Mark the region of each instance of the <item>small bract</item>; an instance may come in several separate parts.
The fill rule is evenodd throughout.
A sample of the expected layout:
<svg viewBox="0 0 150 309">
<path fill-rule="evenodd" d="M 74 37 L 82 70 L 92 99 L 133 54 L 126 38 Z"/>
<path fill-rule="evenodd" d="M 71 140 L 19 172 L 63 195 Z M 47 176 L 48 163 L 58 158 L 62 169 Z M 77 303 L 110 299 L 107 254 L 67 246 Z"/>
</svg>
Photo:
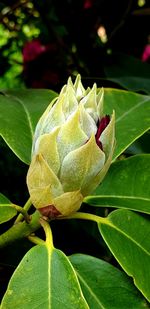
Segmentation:
<svg viewBox="0 0 150 309">
<path fill-rule="evenodd" d="M 80 75 L 77 75 L 74 85 L 70 77 L 67 83 L 62 89 L 58 97 L 52 101 L 38 122 L 35 132 L 32 150 L 32 158 L 27 177 L 27 184 L 33 205 L 44 215 L 50 218 L 61 216 L 67 216 L 76 211 L 80 208 L 84 197 L 88 195 L 97 187 L 104 177 L 111 163 L 114 148 L 115 138 L 115 118 L 114 111 L 111 117 L 103 115 L 103 108 L 104 94 L 103 87 L 99 92 L 95 83 L 91 89 L 89 88 L 85 90 L 82 84 Z"/>
</svg>

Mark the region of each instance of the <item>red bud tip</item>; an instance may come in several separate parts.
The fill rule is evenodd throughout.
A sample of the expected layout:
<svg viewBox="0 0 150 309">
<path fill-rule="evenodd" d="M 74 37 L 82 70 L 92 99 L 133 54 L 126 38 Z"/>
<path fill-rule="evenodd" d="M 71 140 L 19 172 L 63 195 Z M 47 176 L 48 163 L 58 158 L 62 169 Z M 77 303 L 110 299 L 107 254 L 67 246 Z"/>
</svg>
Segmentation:
<svg viewBox="0 0 150 309">
<path fill-rule="evenodd" d="M 54 219 L 60 215 L 62 214 L 56 209 L 54 205 L 49 205 L 38 209 L 42 215 L 42 216 L 46 217 L 50 219 Z"/>
<path fill-rule="evenodd" d="M 101 148 L 102 151 L 103 149 L 102 144 L 99 139 L 100 139 L 100 137 L 102 133 L 109 123 L 110 121 L 110 117 L 111 116 L 108 115 L 104 116 L 99 122 L 98 120 L 97 127 L 98 127 L 97 132 L 95 136 L 96 141 L 97 145 Z"/>
</svg>

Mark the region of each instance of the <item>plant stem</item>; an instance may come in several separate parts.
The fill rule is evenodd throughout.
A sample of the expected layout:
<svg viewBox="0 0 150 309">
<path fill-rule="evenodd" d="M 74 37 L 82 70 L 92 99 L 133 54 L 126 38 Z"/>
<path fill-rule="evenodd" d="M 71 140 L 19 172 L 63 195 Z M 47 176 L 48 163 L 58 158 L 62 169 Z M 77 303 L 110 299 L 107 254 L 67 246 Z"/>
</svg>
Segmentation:
<svg viewBox="0 0 150 309">
<path fill-rule="evenodd" d="M 107 218 L 104 218 L 93 214 L 80 212 L 75 212 L 77 213 L 72 214 L 67 217 L 62 217 L 62 218 L 60 217 L 59 219 L 80 219 L 94 221 L 97 223 L 109 224 L 110 226 L 110 224 Z"/>
<path fill-rule="evenodd" d="M 4 247 L 16 240 L 23 239 L 21 238 L 27 237 L 37 230 L 41 225 L 40 223 L 40 219 L 41 215 L 40 215 L 39 211 L 35 211 L 31 217 L 31 219 L 29 223 L 25 222 L 20 222 L 12 226 L 11 228 L 1 235 L 0 236 L 0 248 Z"/>
<path fill-rule="evenodd" d="M 24 218 L 27 223 L 29 223 L 31 218 L 30 217 L 25 209 L 20 206 L 13 204 L 10 206 L 15 209 L 16 209 L 17 212 L 20 212 L 20 215 Z M 16 221 L 15 222 L 16 224 Z"/>
<path fill-rule="evenodd" d="M 41 218 L 41 213 L 37 210 L 36 210 L 31 217 L 31 219 L 29 223 L 25 222 L 25 221 L 14 224 L 11 228 L 1 235 L 0 236 L 0 248 L 2 248 L 8 245 L 14 241 L 30 236 L 31 241 L 35 240 L 34 244 L 37 239 L 33 238 L 31 234 L 36 231 L 36 230 L 42 226 L 44 229 L 46 236 L 46 243 L 49 248 L 53 248 L 53 242 L 51 230 L 48 222 Z M 108 218 L 99 217 L 99 216 L 93 214 L 87 213 L 78 212 L 66 217 L 61 217 L 58 219 L 78 219 L 89 220 L 94 221 L 99 224 L 100 223 L 110 225 L 112 225 Z"/>
<path fill-rule="evenodd" d="M 45 241 L 44 241 L 40 238 L 36 236 L 31 236 L 33 235 L 29 236 L 28 235 L 28 239 L 33 243 L 37 245 L 41 245 L 45 244 Z"/>
<path fill-rule="evenodd" d="M 22 209 L 25 209 L 23 210 L 27 212 L 30 208 L 32 204 L 31 199 L 29 198 Z M 15 223 L 17 223 L 21 221 L 22 221 L 22 220 L 24 216 L 21 214 L 19 214 L 15 221 Z"/>
<path fill-rule="evenodd" d="M 49 223 L 45 220 L 41 218 L 40 221 L 41 224 L 44 230 L 46 237 L 46 243 L 48 247 L 48 248 L 52 249 L 53 247 L 53 242 L 52 233 Z"/>
</svg>

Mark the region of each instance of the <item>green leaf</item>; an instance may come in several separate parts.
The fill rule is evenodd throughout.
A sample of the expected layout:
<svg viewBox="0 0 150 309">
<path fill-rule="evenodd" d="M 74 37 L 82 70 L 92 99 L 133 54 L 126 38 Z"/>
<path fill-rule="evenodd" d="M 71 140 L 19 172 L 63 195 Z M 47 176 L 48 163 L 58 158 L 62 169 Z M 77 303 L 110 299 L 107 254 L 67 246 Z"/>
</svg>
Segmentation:
<svg viewBox="0 0 150 309">
<path fill-rule="evenodd" d="M 119 263 L 128 275 L 133 277 L 134 282 L 137 287 L 150 302 L 150 243 L 149 239 L 150 231 L 150 223 L 149 219 L 131 211 L 127 210 L 120 209 L 113 212 L 108 216 L 108 220 L 107 224 L 99 223 L 99 228 L 102 235 L 109 248 Z"/>
<path fill-rule="evenodd" d="M 47 106 L 56 95 L 56 93 L 52 91 L 48 90 L 35 90 L 28 89 L 24 90 L 12 90 L 1 92 L 0 97 L 0 134 L 8 145 L 19 158 L 24 162 L 28 164 L 30 163 L 30 159 L 33 135 L 37 121 L 46 108 Z"/>
<path fill-rule="evenodd" d="M 11 204 L 11 203 L 7 197 L 5 197 L 1 192 L 0 195 L 0 204 Z"/>
<path fill-rule="evenodd" d="M 35 308 L 50 309 L 58 309 L 62 308 L 71 309 L 87 309 L 89 308 L 82 294 L 78 280 L 74 270 L 69 260 L 61 251 L 54 248 L 50 251 L 45 244 L 33 247 L 24 257 L 15 271 L 9 283 L 8 288 L 2 300 L 1 309 L 31 309 Z"/>
<path fill-rule="evenodd" d="M 0 224 L 1 224 L 8 221 L 14 217 L 17 213 L 16 209 L 15 209 L 11 206 L 11 202 L 2 194 L 0 194 Z M 10 203 L 10 207 L 9 205 Z"/>
<path fill-rule="evenodd" d="M 70 260 L 78 276 L 83 293 L 89 305 L 90 309 L 128 309 L 126 308 L 135 309 L 143 309 L 147 307 L 146 302 L 144 299 L 135 287 L 127 275 L 113 266 L 106 262 L 94 257 L 86 255 L 80 254 L 75 254 L 70 257 Z"/>
<path fill-rule="evenodd" d="M 105 95 L 104 99 L 105 103 L 105 114 L 112 114 L 112 110 L 115 109 L 116 119 L 116 145 L 114 154 L 113 159 L 115 159 L 137 139 L 147 131 L 150 129 L 150 96 L 141 95 L 131 92 L 113 89 L 105 89 Z"/>
<path fill-rule="evenodd" d="M 91 205 L 103 207 L 110 207 L 131 209 L 137 211 L 150 214 L 150 154 L 146 154 L 142 155 L 137 155 L 124 160 L 118 161 L 112 164 L 104 180 L 100 186 L 96 190 L 93 194 L 93 196 L 87 196 L 83 201 Z"/>
<path fill-rule="evenodd" d="M 148 131 L 143 135 L 130 146 L 126 151 L 127 154 L 131 155 L 147 153 L 150 153 L 150 145 L 149 140 L 150 142 L 150 131 Z"/>
<path fill-rule="evenodd" d="M 107 77 L 107 79 L 112 81 L 120 85 L 126 89 L 133 91 L 142 91 L 148 94 L 150 93 L 150 66 L 148 63 L 144 63 L 138 59 L 134 57 L 119 53 L 115 53 L 117 54 L 111 55 L 111 65 L 106 66 L 105 69 L 105 73 Z"/>
</svg>

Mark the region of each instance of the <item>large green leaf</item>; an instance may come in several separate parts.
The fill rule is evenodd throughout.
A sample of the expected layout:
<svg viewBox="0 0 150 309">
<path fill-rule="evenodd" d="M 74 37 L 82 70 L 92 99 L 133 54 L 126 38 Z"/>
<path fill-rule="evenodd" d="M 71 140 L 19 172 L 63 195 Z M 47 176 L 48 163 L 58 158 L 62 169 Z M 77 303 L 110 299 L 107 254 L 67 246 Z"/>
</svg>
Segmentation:
<svg viewBox="0 0 150 309">
<path fill-rule="evenodd" d="M 80 254 L 75 254 L 70 257 L 70 261 L 75 269 L 80 282 L 81 287 L 85 297 L 89 305 L 90 309 L 125 309 L 129 308 L 132 309 L 143 309 L 147 307 L 146 301 L 144 299 L 135 287 L 127 275 L 108 263 L 97 258 L 91 256 Z"/>
<path fill-rule="evenodd" d="M 127 55 L 119 53 L 110 56 L 111 58 L 111 66 L 109 63 L 109 65 L 105 67 L 105 72 L 108 79 L 120 85 L 126 89 L 133 91 L 142 91 L 148 94 L 150 93 L 150 66 L 148 63 L 144 63 L 138 59 L 134 57 Z"/>
<path fill-rule="evenodd" d="M 115 110 L 116 118 L 116 146 L 113 159 L 117 157 L 126 149 L 137 139 L 147 131 L 150 129 L 150 97 L 126 91 L 122 91 L 114 89 L 105 89 L 105 113 L 111 114 L 113 109 Z"/>
<path fill-rule="evenodd" d="M 150 214 L 150 154 L 145 154 L 143 155 L 137 155 L 125 160 L 118 161 L 112 164 L 109 171 L 101 185 L 99 186 L 93 194 L 93 196 L 89 196 L 84 199 L 84 202 L 88 203 L 88 204 L 103 207 L 126 208 Z"/>
<path fill-rule="evenodd" d="M 150 220 L 146 217 L 141 216 L 141 215 L 131 211 L 122 209 L 120 209 L 111 213 L 108 217 L 107 224 L 99 223 L 99 228 L 102 235 L 104 239 L 111 251 L 122 267 L 127 273 L 128 275 L 133 277 L 134 282 L 137 287 L 150 302 L 150 241 L 149 237 L 150 233 Z"/>
<path fill-rule="evenodd" d="M 11 202 L 2 194 L 0 194 L 0 224 L 8 221 L 14 217 L 17 213 L 16 209 L 15 209 L 11 206 Z"/>
<path fill-rule="evenodd" d="M 56 95 L 53 91 L 47 90 L 32 90 L 29 89 L 25 90 L 13 90 L 5 91 L 0 93 L 0 134 L 4 139 L 8 145 L 22 161 L 28 164 L 30 160 L 32 141 L 35 126 L 39 118 L 49 103 Z"/>
<path fill-rule="evenodd" d="M 0 204 L 11 204 L 11 203 L 8 198 L 1 193 L 0 194 Z"/>
<path fill-rule="evenodd" d="M 127 154 L 133 155 L 137 154 L 150 153 L 150 131 L 148 131 L 143 135 L 130 146 L 126 151 Z"/>
<path fill-rule="evenodd" d="M 63 308 L 70 309 L 87 309 L 89 308 L 82 294 L 76 274 L 69 260 L 61 251 L 53 248 L 51 251 L 45 244 L 33 247 L 23 258 L 13 275 L 8 286 L 8 288 L 2 300 L 1 309 L 31 309 L 35 308 L 50 309 L 59 309 Z"/>
</svg>

